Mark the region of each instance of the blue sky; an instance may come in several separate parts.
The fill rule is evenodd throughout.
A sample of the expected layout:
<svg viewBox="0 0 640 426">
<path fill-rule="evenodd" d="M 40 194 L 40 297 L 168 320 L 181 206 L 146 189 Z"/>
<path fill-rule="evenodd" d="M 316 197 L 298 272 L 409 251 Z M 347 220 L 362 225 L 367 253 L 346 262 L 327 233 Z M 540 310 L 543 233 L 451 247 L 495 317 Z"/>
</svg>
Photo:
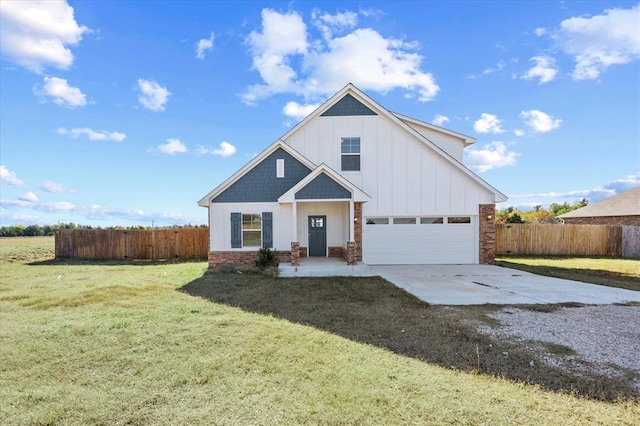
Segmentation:
<svg viewBox="0 0 640 426">
<path fill-rule="evenodd" d="M 511 199 L 500 207 L 572 202 L 584 197 L 593 202 L 640 185 L 640 3 L 619 1 L 546 1 L 302 2 L 173 2 L 5 1 L 0 2 L 1 69 L 0 87 L 1 193 L 0 216 L 1 225 L 70 222 L 96 226 L 206 224 L 206 210 L 197 206 L 198 200 L 289 129 L 306 114 L 350 81 L 390 110 L 472 136 L 478 141 L 466 150 L 464 163 Z"/>
</svg>

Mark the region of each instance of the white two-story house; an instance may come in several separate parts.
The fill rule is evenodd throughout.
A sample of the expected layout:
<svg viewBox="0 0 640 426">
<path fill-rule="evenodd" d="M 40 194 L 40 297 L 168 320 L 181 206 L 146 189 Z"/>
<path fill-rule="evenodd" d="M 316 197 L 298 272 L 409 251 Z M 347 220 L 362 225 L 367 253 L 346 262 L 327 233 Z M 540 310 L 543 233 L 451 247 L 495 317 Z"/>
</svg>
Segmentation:
<svg viewBox="0 0 640 426">
<path fill-rule="evenodd" d="M 199 201 L 199 205 L 208 208 L 210 232 L 209 265 L 253 263 L 260 247 L 276 249 L 280 261 L 298 264 L 308 257 L 340 257 L 350 264 L 472 264 L 493 262 L 495 242 L 495 203 L 505 201 L 507 197 L 463 165 L 463 149 L 476 141 L 471 137 L 389 111 L 350 83 Z"/>
</svg>

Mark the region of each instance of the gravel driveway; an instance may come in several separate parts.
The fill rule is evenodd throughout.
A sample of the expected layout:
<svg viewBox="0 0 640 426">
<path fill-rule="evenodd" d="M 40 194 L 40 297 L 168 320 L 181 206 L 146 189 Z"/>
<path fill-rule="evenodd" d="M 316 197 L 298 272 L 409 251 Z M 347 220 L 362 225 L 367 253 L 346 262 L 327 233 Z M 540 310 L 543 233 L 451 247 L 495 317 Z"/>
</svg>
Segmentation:
<svg viewBox="0 0 640 426">
<path fill-rule="evenodd" d="M 492 314 L 492 317 L 500 321 L 501 326 L 494 328 L 484 325 L 478 325 L 479 331 L 494 337 L 518 342 L 540 355 L 545 362 L 575 373 L 588 370 L 611 376 L 619 376 L 625 373 L 622 368 L 634 371 L 636 387 L 640 388 L 640 304 L 631 306 L 613 305 L 603 305 L 563 308 L 553 312 L 539 312 L 509 307 Z M 571 355 L 561 355 L 553 353 L 540 341 L 568 347 L 577 353 Z"/>
</svg>

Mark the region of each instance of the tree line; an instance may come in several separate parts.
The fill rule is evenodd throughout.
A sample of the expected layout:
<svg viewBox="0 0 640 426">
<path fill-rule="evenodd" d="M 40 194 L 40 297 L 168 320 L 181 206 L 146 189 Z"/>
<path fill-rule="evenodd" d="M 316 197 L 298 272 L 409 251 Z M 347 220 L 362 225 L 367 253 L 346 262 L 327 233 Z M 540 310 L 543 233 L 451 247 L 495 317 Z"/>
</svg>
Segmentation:
<svg viewBox="0 0 640 426">
<path fill-rule="evenodd" d="M 501 210 L 496 213 L 496 219 L 497 223 L 528 223 L 551 224 L 561 223 L 557 216 L 578 209 L 587 205 L 588 201 L 584 198 L 572 204 L 566 202 L 562 203 L 552 203 L 546 210 L 540 205 L 534 206 L 532 210 L 524 211 L 510 207 Z"/>
<path fill-rule="evenodd" d="M 20 224 L 0 227 L 0 237 L 15 237 L 38 236 L 51 236 L 61 229 L 107 229 L 130 230 L 134 230 L 155 229 L 155 227 L 146 226 L 121 226 L 99 227 L 95 227 L 87 225 L 76 224 L 72 222 L 67 223 L 60 223 L 52 225 L 37 225 L 39 224 L 25 226 Z M 188 224 L 186 225 L 175 225 L 170 228 L 190 228 L 205 227 L 208 225 L 194 225 Z"/>
</svg>

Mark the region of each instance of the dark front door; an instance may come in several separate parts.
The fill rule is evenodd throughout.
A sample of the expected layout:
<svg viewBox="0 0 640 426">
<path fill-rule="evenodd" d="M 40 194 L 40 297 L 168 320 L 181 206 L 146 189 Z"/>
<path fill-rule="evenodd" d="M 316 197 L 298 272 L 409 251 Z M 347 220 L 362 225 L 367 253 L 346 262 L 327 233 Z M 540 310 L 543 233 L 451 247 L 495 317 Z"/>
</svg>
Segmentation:
<svg viewBox="0 0 640 426">
<path fill-rule="evenodd" d="M 317 256 L 326 257 L 326 216 L 308 216 L 309 242 L 309 249 L 308 256 Z"/>
</svg>

